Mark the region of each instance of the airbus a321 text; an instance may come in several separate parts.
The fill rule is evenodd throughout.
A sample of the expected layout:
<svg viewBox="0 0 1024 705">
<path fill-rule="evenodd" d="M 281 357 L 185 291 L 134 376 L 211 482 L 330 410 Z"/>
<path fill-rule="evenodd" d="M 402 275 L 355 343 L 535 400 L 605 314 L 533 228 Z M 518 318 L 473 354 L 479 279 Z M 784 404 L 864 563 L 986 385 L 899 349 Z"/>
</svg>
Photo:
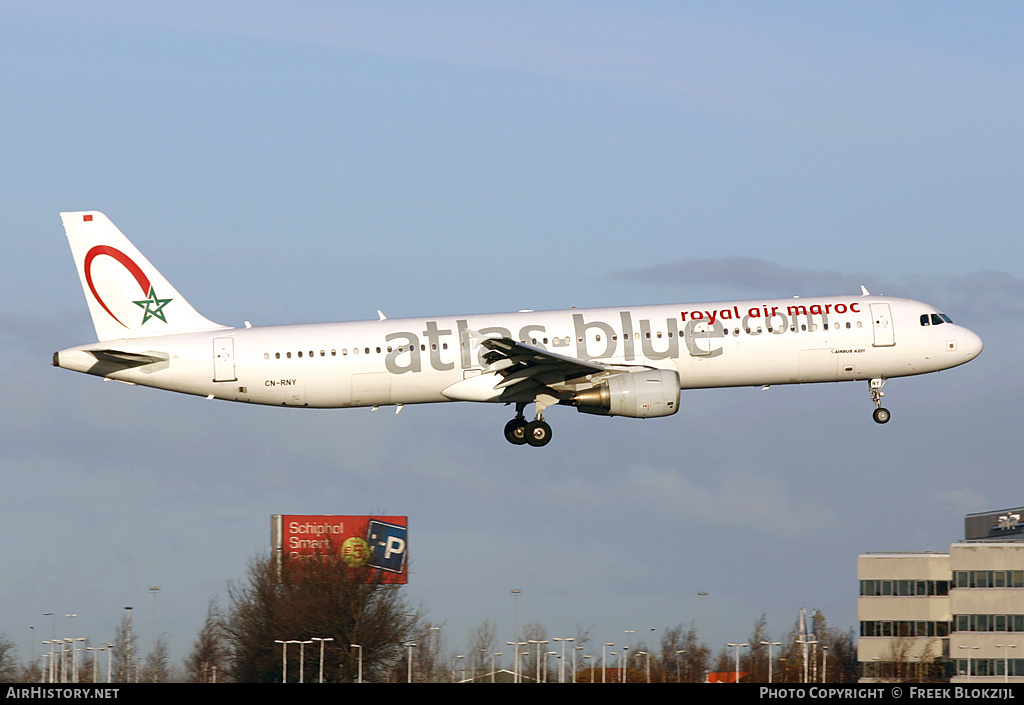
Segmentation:
<svg viewBox="0 0 1024 705">
<path fill-rule="evenodd" d="M 982 352 L 982 339 L 930 305 L 913 300 L 868 295 L 778 299 L 401 319 L 349 322 L 234 328 L 217 324 L 200 315 L 101 212 L 61 213 L 99 341 L 55 352 L 53 365 L 114 380 L 224 400 L 279 406 L 319 408 L 370 407 L 457 401 L 515 404 L 516 416 L 505 425 L 504 435 L 512 444 L 547 445 L 552 435 L 544 413 L 558 403 L 585 413 L 640 418 L 670 416 L 678 411 L 682 389 L 854 381 L 867 381 L 877 423 L 887 423 L 891 414 L 880 404 L 887 379 L 947 369 L 968 362 Z M 523 414 L 530 403 L 536 410 L 532 421 Z"/>
</svg>

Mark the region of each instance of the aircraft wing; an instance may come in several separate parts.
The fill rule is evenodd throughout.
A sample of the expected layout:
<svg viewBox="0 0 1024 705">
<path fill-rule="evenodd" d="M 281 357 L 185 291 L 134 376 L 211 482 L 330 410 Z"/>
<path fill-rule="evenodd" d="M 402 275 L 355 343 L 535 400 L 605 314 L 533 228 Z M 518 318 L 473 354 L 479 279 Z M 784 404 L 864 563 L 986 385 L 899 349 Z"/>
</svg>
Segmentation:
<svg viewBox="0 0 1024 705">
<path fill-rule="evenodd" d="M 637 370 L 636 366 L 613 365 L 584 360 L 551 352 L 543 348 L 519 342 L 506 337 L 481 339 L 480 345 L 489 351 L 482 356 L 488 364 L 487 372 L 497 373 L 501 378 L 493 389 L 501 391 L 501 398 L 510 400 L 526 396 L 530 397 L 543 387 L 548 387 L 586 376 L 610 374 Z"/>
</svg>

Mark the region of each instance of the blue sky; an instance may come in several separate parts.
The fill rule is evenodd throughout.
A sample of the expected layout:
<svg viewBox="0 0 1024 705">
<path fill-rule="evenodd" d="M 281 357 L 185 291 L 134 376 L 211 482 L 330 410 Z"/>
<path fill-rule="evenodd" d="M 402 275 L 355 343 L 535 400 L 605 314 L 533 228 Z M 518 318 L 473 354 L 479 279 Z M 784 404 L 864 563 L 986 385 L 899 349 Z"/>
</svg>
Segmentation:
<svg viewBox="0 0 1024 705">
<path fill-rule="evenodd" d="M 388 513 L 409 515 L 413 573 L 408 592 L 458 650 L 484 618 L 512 636 L 511 588 L 520 588 L 519 619 L 544 624 L 550 636 L 574 636 L 581 627 L 603 642 L 700 618 L 697 591 L 708 591 L 705 622 L 712 647 L 745 638 L 762 612 L 776 638 L 790 629 L 801 607 L 822 609 L 833 626 L 856 626 L 856 555 L 869 550 L 942 550 L 961 536 L 964 513 L 1024 504 L 1019 472 L 1020 344 L 1024 297 L 1020 163 L 1024 163 L 1024 10 L 1017 3 L 498 3 L 181 2 L 165 5 L 110 2 L 0 2 L 0 93 L 3 283 L 0 527 L 9 538 L 0 584 L 0 627 L 28 651 L 29 625 L 50 634 L 43 612 L 76 613 L 75 634 L 108 641 L 124 605 L 135 604 L 144 643 L 152 636 L 149 586 L 160 585 L 157 631 L 168 633 L 176 659 L 187 652 L 212 599 L 267 545 L 272 513 Z M 858 292 L 860 287 L 929 301 L 984 337 L 987 350 L 966 368 L 887 384 L 890 425 L 872 424 L 866 384 L 684 392 L 680 414 L 661 420 L 602 419 L 553 409 L 554 442 L 542 451 L 511 447 L 500 436 L 507 409 L 465 404 L 406 408 L 402 414 L 253 408 L 117 385 L 51 368 L 52 351 L 91 340 L 93 332 L 57 213 L 102 209 L 205 316 L 232 325 L 389 317 Z"/>
</svg>

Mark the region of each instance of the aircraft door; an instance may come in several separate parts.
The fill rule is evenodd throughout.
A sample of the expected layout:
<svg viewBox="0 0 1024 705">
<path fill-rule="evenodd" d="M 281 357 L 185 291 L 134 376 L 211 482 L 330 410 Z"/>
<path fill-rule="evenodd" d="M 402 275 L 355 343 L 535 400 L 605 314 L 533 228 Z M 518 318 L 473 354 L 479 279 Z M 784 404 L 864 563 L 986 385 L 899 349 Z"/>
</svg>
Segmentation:
<svg viewBox="0 0 1024 705">
<path fill-rule="evenodd" d="M 873 338 L 873 347 L 879 347 L 895 346 L 895 342 L 890 307 L 888 303 L 873 303 L 869 305 L 872 318 Z"/>
<path fill-rule="evenodd" d="M 213 339 L 214 382 L 224 382 L 237 381 L 235 370 L 233 346 L 233 338 L 229 337 L 222 337 Z"/>
</svg>

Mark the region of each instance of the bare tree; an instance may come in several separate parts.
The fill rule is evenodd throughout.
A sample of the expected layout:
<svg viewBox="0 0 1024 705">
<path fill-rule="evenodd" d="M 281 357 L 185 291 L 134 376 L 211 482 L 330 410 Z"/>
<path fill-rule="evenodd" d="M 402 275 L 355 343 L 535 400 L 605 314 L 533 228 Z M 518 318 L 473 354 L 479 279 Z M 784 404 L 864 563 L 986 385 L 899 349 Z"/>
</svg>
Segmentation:
<svg viewBox="0 0 1024 705">
<path fill-rule="evenodd" d="M 471 632 L 467 648 L 467 655 L 470 660 L 471 671 L 477 678 L 488 672 L 490 667 L 490 657 L 497 649 L 497 629 L 493 623 L 486 619 Z"/>
<path fill-rule="evenodd" d="M 358 571 L 326 556 L 295 560 L 283 559 L 280 567 L 267 556 L 252 559 L 244 582 L 228 586 L 229 607 L 222 626 L 232 648 L 231 673 L 238 682 L 279 682 L 297 679 L 299 653 L 305 654 L 302 668 L 310 681 L 317 677 L 320 661 L 320 648 L 293 648 L 288 661 L 288 673 L 283 672 L 283 650 L 288 648 L 287 642 L 329 638 L 334 641 L 324 642 L 325 681 L 350 682 L 355 679 L 360 662 L 364 680 L 379 680 L 399 671 L 392 669 L 404 660 L 405 646 L 421 634 L 420 613 L 407 605 L 401 585 L 384 583 L 381 572 Z"/>
<path fill-rule="evenodd" d="M 745 682 L 754 683 L 768 683 L 768 662 L 770 650 L 763 642 L 771 641 L 768 633 L 766 615 L 762 614 L 759 619 L 755 622 L 753 630 L 748 640 L 749 645 L 744 651 L 741 658 L 741 670 L 749 674 L 745 678 Z"/>
<path fill-rule="evenodd" d="M 708 670 L 710 651 L 707 646 L 700 641 L 696 625 L 692 623 L 686 628 L 681 624 L 665 629 L 661 639 L 661 659 L 666 676 L 670 680 L 685 682 L 702 682 Z"/>
<path fill-rule="evenodd" d="M 170 671 L 170 664 L 166 637 L 162 634 L 156 641 L 152 649 L 146 657 L 143 667 L 143 671 L 140 677 L 140 681 L 151 683 L 167 682 Z"/>
<path fill-rule="evenodd" d="M 13 640 L 5 634 L 0 634 L 0 682 L 5 683 L 17 682 L 19 677 L 19 668 L 16 656 L 16 646 Z"/>
<path fill-rule="evenodd" d="M 184 664 L 186 682 L 201 683 L 224 682 L 230 653 L 225 643 L 222 617 L 215 601 L 209 603 L 206 618 L 189 655 Z"/>
<path fill-rule="evenodd" d="M 135 657 L 130 615 L 125 611 L 115 632 L 115 637 L 110 648 L 112 652 L 111 658 L 115 671 L 110 675 L 115 682 L 124 683 L 136 680 L 136 668 L 133 663 Z"/>
</svg>

